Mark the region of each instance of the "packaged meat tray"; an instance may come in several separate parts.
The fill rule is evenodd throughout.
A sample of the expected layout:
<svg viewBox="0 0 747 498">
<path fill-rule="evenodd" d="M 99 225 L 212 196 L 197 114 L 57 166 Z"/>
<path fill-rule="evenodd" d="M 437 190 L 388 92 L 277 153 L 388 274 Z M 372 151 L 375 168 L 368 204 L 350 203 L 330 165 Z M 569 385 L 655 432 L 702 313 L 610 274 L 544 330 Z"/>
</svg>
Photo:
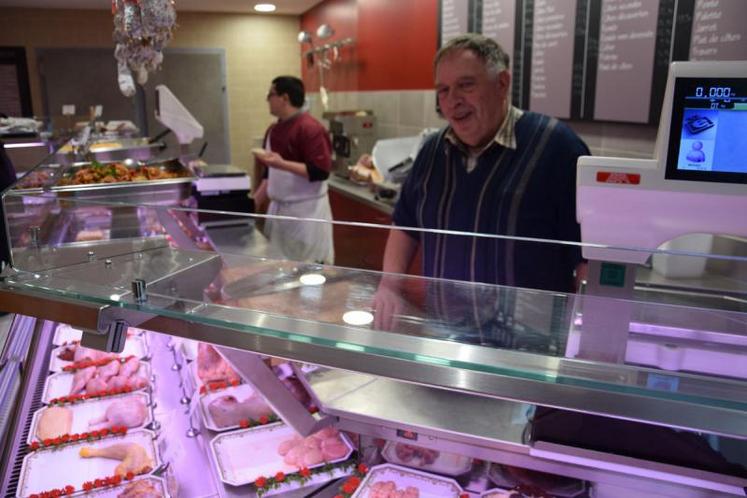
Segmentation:
<svg viewBox="0 0 747 498">
<path fill-rule="evenodd" d="M 578 498 L 588 496 L 588 487 L 586 481 L 573 478 L 505 465 L 494 463 L 488 469 L 488 477 L 496 486 L 508 489 L 516 488 L 520 490 L 524 488 L 537 491 L 541 491 L 550 496 L 561 498 Z"/>
<path fill-rule="evenodd" d="M 382 456 L 387 462 L 426 471 L 449 476 L 458 476 L 470 471 L 472 467 L 472 459 L 462 455 L 424 448 L 405 443 L 388 441 L 382 451 Z"/>
<path fill-rule="evenodd" d="M 151 368 L 148 363 L 133 359 L 136 363 L 137 369 L 126 367 L 127 363 L 119 367 L 118 375 L 105 379 L 102 369 L 109 368 L 108 365 L 79 370 L 74 373 L 66 372 L 55 373 L 46 378 L 41 402 L 47 404 L 54 399 L 75 394 L 90 394 L 89 389 L 93 392 L 94 385 L 89 382 L 97 380 L 103 381 L 106 385 L 98 383 L 94 392 L 104 392 L 115 387 L 129 387 L 134 391 L 144 390 L 150 387 Z"/>
<path fill-rule="evenodd" d="M 73 443 L 52 449 L 42 449 L 28 453 L 23 462 L 16 496 L 19 498 L 46 491 L 71 486 L 77 491 L 82 491 L 85 483 L 116 475 L 125 477 L 129 471 L 134 474 L 147 473 L 159 467 L 162 463 L 158 452 L 154 433 L 143 429 L 132 431 L 121 437 L 110 437 L 92 442 L 88 441 Z"/>
<path fill-rule="evenodd" d="M 57 347 L 51 353 L 49 369 L 54 372 L 59 372 L 63 371 L 64 367 L 72 364 L 76 361 L 80 361 L 86 359 L 94 360 L 111 356 L 115 357 L 126 358 L 130 356 L 135 356 L 136 358 L 146 360 L 150 355 L 148 346 L 146 342 L 145 336 L 132 335 L 127 338 L 122 352 L 118 354 L 107 353 L 83 347 L 78 343 L 74 343 Z"/>
<path fill-rule="evenodd" d="M 129 481 L 113 487 L 74 494 L 73 496 L 84 496 L 88 498 L 170 498 L 171 496 L 165 481 L 160 478 L 152 476 L 146 477 Z"/>
<path fill-rule="evenodd" d="M 248 384 L 242 384 L 200 396 L 199 402 L 200 410 L 205 427 L 214 431 L 220 432 L 241 428 L 241 421 L 257 421 L 263 416 L 270 417 L 274 413 L 262 396 L 258 393 Z"/>
<path fill-rule="evenodd" d="M 303 467 L 311 469 L 327 463 L 336 463 L 344 461 L 352 455 L 353 447 L 344 435 L 331 428 L 326 428 L 305 439 L 298 436 L 292 428 L 280 422 L 272 424 L 219 434 L 210 443 L 211 455 L 221 480 L 229 485 L 238 486 L 253 483 L 259 477 L 273 476 L 278 472 L 289 474 L 297 472 Z M 306 440 L 316 439 L 320 441 L 316 448 L 306 447 Z M 330 480 L 329 474 L 325 474 L 319 476 Z M 331 441 L 331 445 L 324 442 Z M 314 448 L 318 453 L 313 453 Z M 321 447 L 324 446 L 324 454 Z"/>
<path fill-rule="evenodd" d="M 83 402 L 57 407 L 45 407 L 35 412 L 27 440 L 29 444 L 34 441 L 40 441 L 48 438 L 52 439 L 67 434 L 78 434 L 106 428 L 125 426 L 132 429 L 146 426 L 152 422 L 151 400 L 148 394 L 144 392 L 137 392 L 119 396 L 87 400 Z"/>
<path fill-rule="evenodd" d="M 387 498 L 397 496 L 396 492 L 402 492 L 406 498 L 458 498 L 462 492 L 460 486 L 452 479 L 392 464 L 381 464 L 371 469 L 353 495 L 353 498 Z"/>
</svg>

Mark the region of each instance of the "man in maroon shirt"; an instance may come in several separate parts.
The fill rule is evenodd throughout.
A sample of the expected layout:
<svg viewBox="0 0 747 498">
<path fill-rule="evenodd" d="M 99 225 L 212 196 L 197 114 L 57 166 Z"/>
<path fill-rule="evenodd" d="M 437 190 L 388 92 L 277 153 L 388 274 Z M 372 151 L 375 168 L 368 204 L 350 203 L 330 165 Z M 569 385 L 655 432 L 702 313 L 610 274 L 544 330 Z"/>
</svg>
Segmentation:
<svg viewBox="0 0 747 498">
<path fill-rule="evenodd" d="M 274 79 L 267 97 L 270 113 L 279 119 L 269 127 L 264 138 L 264 148 L 253 150 L 258 161 L 267 167 L 267 177 L 263 179 L 254 195 L 255 204 L 260 207 L 270 200 L 267 214 L 332 221 L 326 181 L 331 170 L 331 144 L 328 132 L 321 123 L 302 110 L 305 98 L 304 84 L 300 79 L 290 76 L 281 76 Z M 284 257 L 292 260 L 332 264 L 334 260 L 331 223 L 269 219 L 265 222 L 265 232 L 273 248 L 281 252 Z"/>
</svg>

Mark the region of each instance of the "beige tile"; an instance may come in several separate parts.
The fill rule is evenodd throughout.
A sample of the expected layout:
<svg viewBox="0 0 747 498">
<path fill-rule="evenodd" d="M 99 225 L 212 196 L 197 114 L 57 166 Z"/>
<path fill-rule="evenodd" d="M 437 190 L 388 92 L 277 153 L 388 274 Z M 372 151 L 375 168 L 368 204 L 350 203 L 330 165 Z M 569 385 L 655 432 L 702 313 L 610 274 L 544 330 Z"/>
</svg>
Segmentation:
<svg viewBox="0 0 747 498">
<path fill-rule="evenodd" d="M 391 138 L 395 138 L 399 136 L 398 131 L 398 127 L 395 125 L 380 125 L 378 129 L 379 131 L 378 135 L 379 139 Z"/>
<path fill-rule="evenodd" d="M 423 131 L 423 127 L 417 126 L 397 126 L 397 137 L 407 137 L 419 135 Z"/>
<path fill-rule="evenodd" d="M 393 91 L 383 91 L 374 93 L 373 100 L 373 108 L 374 112 L 378 117 L 378 123 L 385 125 L 396 126 L 398 122 L 399 92 Z"/>
<path fill-rule="evenodd" d="M 424 94 L 420 91 L 403 91 L 399 93 L 398 125 L 423 127 L 425 125 L 424 118 Z"/>
</svg>

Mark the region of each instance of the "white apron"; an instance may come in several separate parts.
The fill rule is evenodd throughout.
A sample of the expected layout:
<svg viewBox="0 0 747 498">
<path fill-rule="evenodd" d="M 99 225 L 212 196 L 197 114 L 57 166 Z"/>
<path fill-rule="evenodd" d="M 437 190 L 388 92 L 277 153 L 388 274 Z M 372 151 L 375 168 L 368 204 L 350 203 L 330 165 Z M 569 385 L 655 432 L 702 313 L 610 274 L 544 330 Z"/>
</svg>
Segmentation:
<svg viewBox="0 0 747 498">
<path fill-rule="evenodd" d="M 267 213 L 271 215 L 332 221 L 332 216 L 327 191 L 327 181 L 310 182 L 307 178 L 275 168 L 268 168 L 268 195 L 270 202 Z M 264 233 L 269 239 L 271 247 L 293 261 L 334 264 L 334 256 L 332 224 L 320 222 L 266 219 Z M 269 134 L 265 148 L 271 150 Z"/>
</svg>

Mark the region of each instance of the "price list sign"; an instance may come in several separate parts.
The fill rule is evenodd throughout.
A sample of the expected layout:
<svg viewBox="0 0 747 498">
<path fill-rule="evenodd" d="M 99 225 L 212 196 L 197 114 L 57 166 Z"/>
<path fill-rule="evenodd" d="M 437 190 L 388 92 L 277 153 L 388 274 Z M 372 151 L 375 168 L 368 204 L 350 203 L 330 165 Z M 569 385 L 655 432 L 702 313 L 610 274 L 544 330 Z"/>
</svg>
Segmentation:
<svg viewBox="0 0 747 498">
<path fill-rule="evenodd" d="M 650 96 L 652 83 L 659 4 L 659 0 L 602 0 L 599 42 L 594 116 L 594 120 L 601 120 L 631 122 L 646 122 L 649 118 Z"/>
<path fill-rule="evenodd" d="M 515 0 L 483 0 L 482 5 L 482 34 L 497 41 L 506 53 L 510 55 L 513 60 L 516 19 L 516 4 Z"/>
<path fill-rule="evenodd" d="M 573 73 L 574 35 L 576 0 L 536 0 L 534 4 L 534 14 L 532 28 L 531 67 L 529 109 L 561 118 L 568 118 L 571 114 L 571 94 Z"/>
<path fill-rule="evenodd" d="M 453 38 L 469 31 L 470 9 L 470 4 L 469 0 L 441 0 L 440 7 L 440 44 L 443 45 Z"/>
<path fill-rule="evenodd" d="M 703 60 L 747 60 L 747 0 L 696 0 L 693 15 L 693 22 L 691 31 L 690 60 L 696 61 Z"/>
</svg>

